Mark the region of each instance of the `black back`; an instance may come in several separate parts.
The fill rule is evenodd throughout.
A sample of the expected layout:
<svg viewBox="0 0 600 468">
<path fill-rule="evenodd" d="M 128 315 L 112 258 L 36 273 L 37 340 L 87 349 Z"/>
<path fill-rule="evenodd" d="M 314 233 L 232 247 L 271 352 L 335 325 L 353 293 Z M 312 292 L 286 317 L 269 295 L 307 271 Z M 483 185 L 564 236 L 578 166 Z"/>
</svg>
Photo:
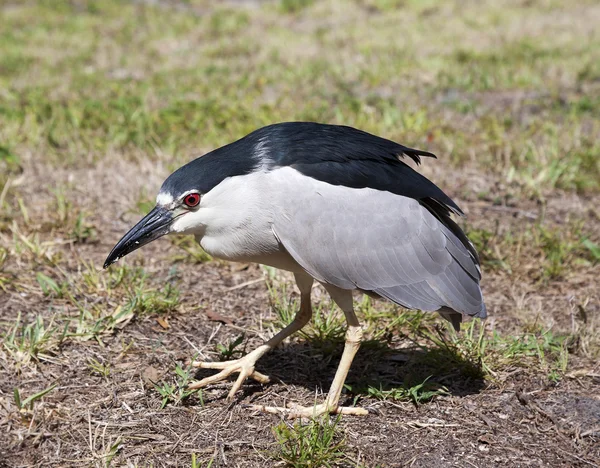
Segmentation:
<svg viewBox="0 0 600 468">
<path fill-rule="evenodd" d="M 251 138 L 254 132 L 241 139 L 212 151 L 186 164 L 175 171 L 166 179 L 161 188 L 161 192 L 170 193 L 175 198 L 188 191 L 195 189 L 205 194 L 224 180 L 229 177 L 244 175 L 251 173 L 261 164 L 260 160 L 254 156 L 254 149 L 256 145 L 256 140 Z"/>
<path fill-rule="evenodd" d="M 419 165 L 421 156 L 435 157 L 432 153 L 410 148 L 380 137 L 350 127 L 306 122 L 289 122 L 265 126 L 237 141 L 213 151 L 187 164 L 173 173 L 165 182 L 161 190 L 176 196 L 194 188 L 205 194 L 227 177 L 249 174 L 260 167 L 269 169 L 290 166 L 307 176 L 335 185 L 340 185 L 356 188 L 371 188 L 390 192 L 419 200 L 431 210 L 440 215 L 452 212 L 462 214 L 460 208 L 437 186 L 398 158 L 408 156 Z"/>
<path fill-rule="evenodd" d="M 437 210 L 443 209 L 462 214 L 460 208 L 440 189 L 433 183 L 400 160 L 401 156 L 408 156 L 420 165 L 420 156 L 435 157 L 432 153 L 406 147 L 394 142 L 350 127 L 304 122 L 290 122 L 265 127 L 254 132 L 260 140 L 266 141 L 271 167 L 290 166 L 307 176 L 335 185 L 342 185 L 354 188 L 370 188 L 386 191 L 419 200 Z"/>
</svg>

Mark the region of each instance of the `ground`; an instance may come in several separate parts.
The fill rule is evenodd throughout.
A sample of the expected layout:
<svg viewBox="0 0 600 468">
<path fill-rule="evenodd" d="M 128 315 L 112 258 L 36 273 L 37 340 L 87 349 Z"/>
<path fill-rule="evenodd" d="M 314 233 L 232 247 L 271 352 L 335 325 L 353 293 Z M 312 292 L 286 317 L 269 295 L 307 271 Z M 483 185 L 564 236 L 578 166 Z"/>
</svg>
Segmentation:
<svg viewBox="0 0 600 468">
<path fill-rule="evenodd" d="M 395 0 L 158 1 L 0 1 L 0 386 L 0 466 L 351 466 L 362 467 L 425 466 L 598 466 L 600 462 L 600 167 L 600 5 L 593 1 L 514 0 L 480 2 Z M 271 122 L 310 120 L 351 125 L 439 155 L 418 168 L 455 199 L 468 216 L 459 220 L 481 253 L 488 320 L 467 322 L 458 335 L 437 317 L 356 296 L 357 309 L 367 336 L 349 375 L 342 403 L 367 407 L 369 416 L 290 421 L 250 409 L 249 404 L 318 403 L 331 382 L 342 349 L 343 319 L 319 286 L 314 291 L 317 312 L 311 326 L 259 361 L 258 368 L 273 380 L 263 385 L 248 381 L 234 403 L 225 402 L 231 381 L 191 393 L 186 383 L 211 372 L 190 369 L 191 358 L 218 360 L 238 357 L 280 330 L 298 308 L 298 296 L 289 275 L 257 265 L 231 264 L 210 258 L 189 238 L 162 238 L 106 270 L 100 268 L 113 245 L 150 207 L 164 177 L 184 162 Z"/>
</svg>

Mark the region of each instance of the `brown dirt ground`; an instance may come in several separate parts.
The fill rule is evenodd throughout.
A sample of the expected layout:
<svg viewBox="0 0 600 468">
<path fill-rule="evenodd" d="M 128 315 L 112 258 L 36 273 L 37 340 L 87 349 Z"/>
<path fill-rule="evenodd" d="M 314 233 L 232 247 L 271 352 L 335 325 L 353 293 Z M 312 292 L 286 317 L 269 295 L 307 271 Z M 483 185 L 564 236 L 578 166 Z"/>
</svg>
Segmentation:
<svg viewBox="0 0 600 468">
<path fill-rule="evenodd" d="M 0 351 L 0 428 L 0 466 L 105 466 L 102 456 L 117 441 L 121 446 L 112 464 L 119 466 L 189 466 L 192 452 L 201 460 L 215 459 L 213 466 L 276 466 L 270 454 L 277 448 L 272 430 L 281 418 L 252 411 L 244 406 L 248 402 L 281 405 L 288 401 L 312 404 L 330 385 L 341 349 L 338 345 L 333 354 L 325 355 L 302 340 L 294 339 L 261 360 L 257 368 L 273 377 L 274 383 L 262 386 L 248 381 L 235 404 L 225 402 L 228 384 L 215 385 L 204 392 L 204 406 L 195 397 L 181 405 L 160 409 L 160 398 L 148 380 L 172 375 L 176 362 L 186 363 L 198 348 L 210 357 L 215 343 L 226 343 L 246 330 L 249 350 L 271 332 L 265 325 L 273 316 L 260 267 L 211 262 L 197 265 L 179 263 L 175 279 L 182 290 L 182 306 L 168 317 L 169 329 L 159 326 L 156 315 L 139 316 L 110 336 L 103 337 L 103 347 L 95 342 L 68 342 L 52 357 L 18 372 Z M 371 412 L 366 418 L 343 417 L 339 425 L 345 436 L 348 453 L 343 466 L 597 466 L 600 459 L 600 363 L 575 355 L 570 357 L 568 372 L 556 385 L 534 369 L 516 368 L 499 376 L 495 382 L 467 380 L 450 376 L 446 383 L 451 393 L 421 406 L 362 397 L 359 402 Z M 75 272 L 82 257 L 99 266 L 116 240 L 137 216 L 126 213 L 139 186 L 157 187 L 166 172 L 163 167 L 143 167 L 116 161 L 74 174 L 57 174 L 52 182 L 44 181 L 45 169 L 26 164 L 23 179 L 47 188 L 72 179 L 79 180 L 75 194 L 98 230 L 98 243 L 54 246 L 66 256 L 66 270 Z M 520 275 L 510 277 L 501 271 L 485 271 L 483 285 L 490 314 L 487 327 L 509 334 L 536 320 L 559 331 L 571 329 L 574 309 L 586 297 L 588 314 L 599 314 L 598 292 L 593 269 L 544 286 L 529 273 L 540 268 L 533 257 Z M 521 229 L 540 213 L 535 203 L 514 207 L 463 197 L 460 189 L 468 181 L 480 190 L 487 187 L 495 200 L 511 189 L 468 169 L 453 176 L 441 161 L 427 163 L 424 170 L 458 200 L 468 214 L 470 224 L 480 227 L 500 224 L 505 229 Z M 546 217 L 559 227 L 571 217 L 584 218 L 589 226 L 600 226 L 595 208 L 600 198 L 558 194 L 547 200 Z M 0 317 L 12 321 L 20 310 L 30 318 L 36 313 L 52 316 L 52 302 L 38 291 L 20 292 L 0 292 Z M 403 360 L 372 360 L 369 352 L 359 352 L 348 380 L 350 384 L 392 375 L 402 382 Z M 142 265 L 158 283 L 167 279 L 172 265 L 167 258 L 176 249 L 167 241 L 153 243 L 127 262 Z M 15 385 L 27 396 L 54 383 L 59 386 L 38 403 L 31 419 L 23 418 L 14 407 L 12 395 Z M 90 374 L 87 364 L 91 358 L 110 364 L 111 374 L 106 378 Z M 409 354 L 423 351 L 411 350 L 405 337 L 394 337 L 389 346 Z M 226 324 L 209 319 L 211 310 L 232 321 Z M 16 264 L 9 265 L 17 274 L 34 275 L 35 271 L 19 272 Z M 258 281 L 236 290 L 231 287 L 253 280 Z M 124 187 L 126 194 L 115 193 L 116 187 Z M 125 213 L 114 221 L 110 213 Z M 100 186 L 107 196 L 99 197 Z"/>
</svg>

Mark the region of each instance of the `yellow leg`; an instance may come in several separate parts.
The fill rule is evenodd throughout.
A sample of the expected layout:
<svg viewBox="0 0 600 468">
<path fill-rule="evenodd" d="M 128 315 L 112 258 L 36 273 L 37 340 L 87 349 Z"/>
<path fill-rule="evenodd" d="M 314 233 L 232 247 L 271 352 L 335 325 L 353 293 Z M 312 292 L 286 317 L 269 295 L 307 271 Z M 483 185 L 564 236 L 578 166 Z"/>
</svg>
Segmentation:
<svg viewBox="0 0 600 468">
<path fill-rule="evenodd" d="M 225 362 L 193 362 L 192 365 L 199 368 L 218 369 L 222 369 L 221 372 L 188 385 L 190 389 L 197 389 L 223 380 L 232 374 L 237 372 L 239 375 L 228 395 L 227 399 L 231 400 L 239 389 L 246 378 L 251 378 L 261 383 L 265 383 L 269 382 L 269 377 L 261 373 L 255 371 L 255 364 L 263 355 L 278 345 L 289 336 L 302 328 L 310 321 L 312 314 L 311 299 L 310 299 L 313 280 L 310 276 L 303 274 L 302 275 L 296 274 L 296 281 L 301 293 L 300 310 L 292 322 L 267 342 L 243 357 L 239 359 Z"/>
<path fill-rule="evenodd" d="M 290 418 L 307 417 L 313 417 L 328 413 L 336 413 L 358 415 L 367 415 L 368 411 L 362 408 L 354 407 L 339 407 L 339 401 L 343 387 L 353 360 L 360 346 L 363 334 L 358 320 L 353 311 L 352 295 L 351 291 L 347 291 L 329 286 L 325 286 L 334 300 L 343 310 L 348 324 L 348 328 L 346 333 L 344 350 L 327 397 L 324 403 L 310 407 L 304 407 L 297 405 L 291 405 L 287 408 L 253 405 L 253 409 L 278 414 L 287 414 Z"/>
</svg>

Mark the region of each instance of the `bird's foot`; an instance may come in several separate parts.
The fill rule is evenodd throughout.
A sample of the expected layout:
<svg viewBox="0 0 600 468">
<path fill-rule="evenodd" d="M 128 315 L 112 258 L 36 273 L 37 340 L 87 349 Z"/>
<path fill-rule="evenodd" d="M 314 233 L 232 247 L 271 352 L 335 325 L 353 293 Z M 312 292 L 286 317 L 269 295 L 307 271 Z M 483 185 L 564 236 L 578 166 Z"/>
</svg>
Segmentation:
<svg viewBox="0 0 600 468">
<path fill-rule="evenodd" d="M 229 393 L 226 399 L 232 400 L 235 394 L 240 388 L 242 384 L 247 378 L 251 378 L 263 384 L 269 382 L 269 376 L 255 371 L 255 366 L 256 362 L 260 356 L 257 355 L 253 352 L 239 359 L 222 362 L 209 362 L 195 361 L 191 364 L 195 367 L 210 369 L 220 369 L 221 371 L 216 374 L 190 384 L 188 388 L 193 389 L 203 388 L 208 385 L 224 380 L 232 374 L 237 372 L 239 375 Z"/>
<path fill-rule="evenodd" d="M 295 404 L 291 404 L 287 407 L 276 407 L 260 405 L 250 405 L 251 409 L 264 412 L 286 416 L 290 419 L 303 418 L 314 418 L 326 414 L 344 414 L 360 416 L 368 415 L 368 411 L 366 409 L 358 407 L 343 407 L 336 405 L 329 405 L 326 403 L 318 404 L 311 407 L 307 407 Z"/>
</svg>

